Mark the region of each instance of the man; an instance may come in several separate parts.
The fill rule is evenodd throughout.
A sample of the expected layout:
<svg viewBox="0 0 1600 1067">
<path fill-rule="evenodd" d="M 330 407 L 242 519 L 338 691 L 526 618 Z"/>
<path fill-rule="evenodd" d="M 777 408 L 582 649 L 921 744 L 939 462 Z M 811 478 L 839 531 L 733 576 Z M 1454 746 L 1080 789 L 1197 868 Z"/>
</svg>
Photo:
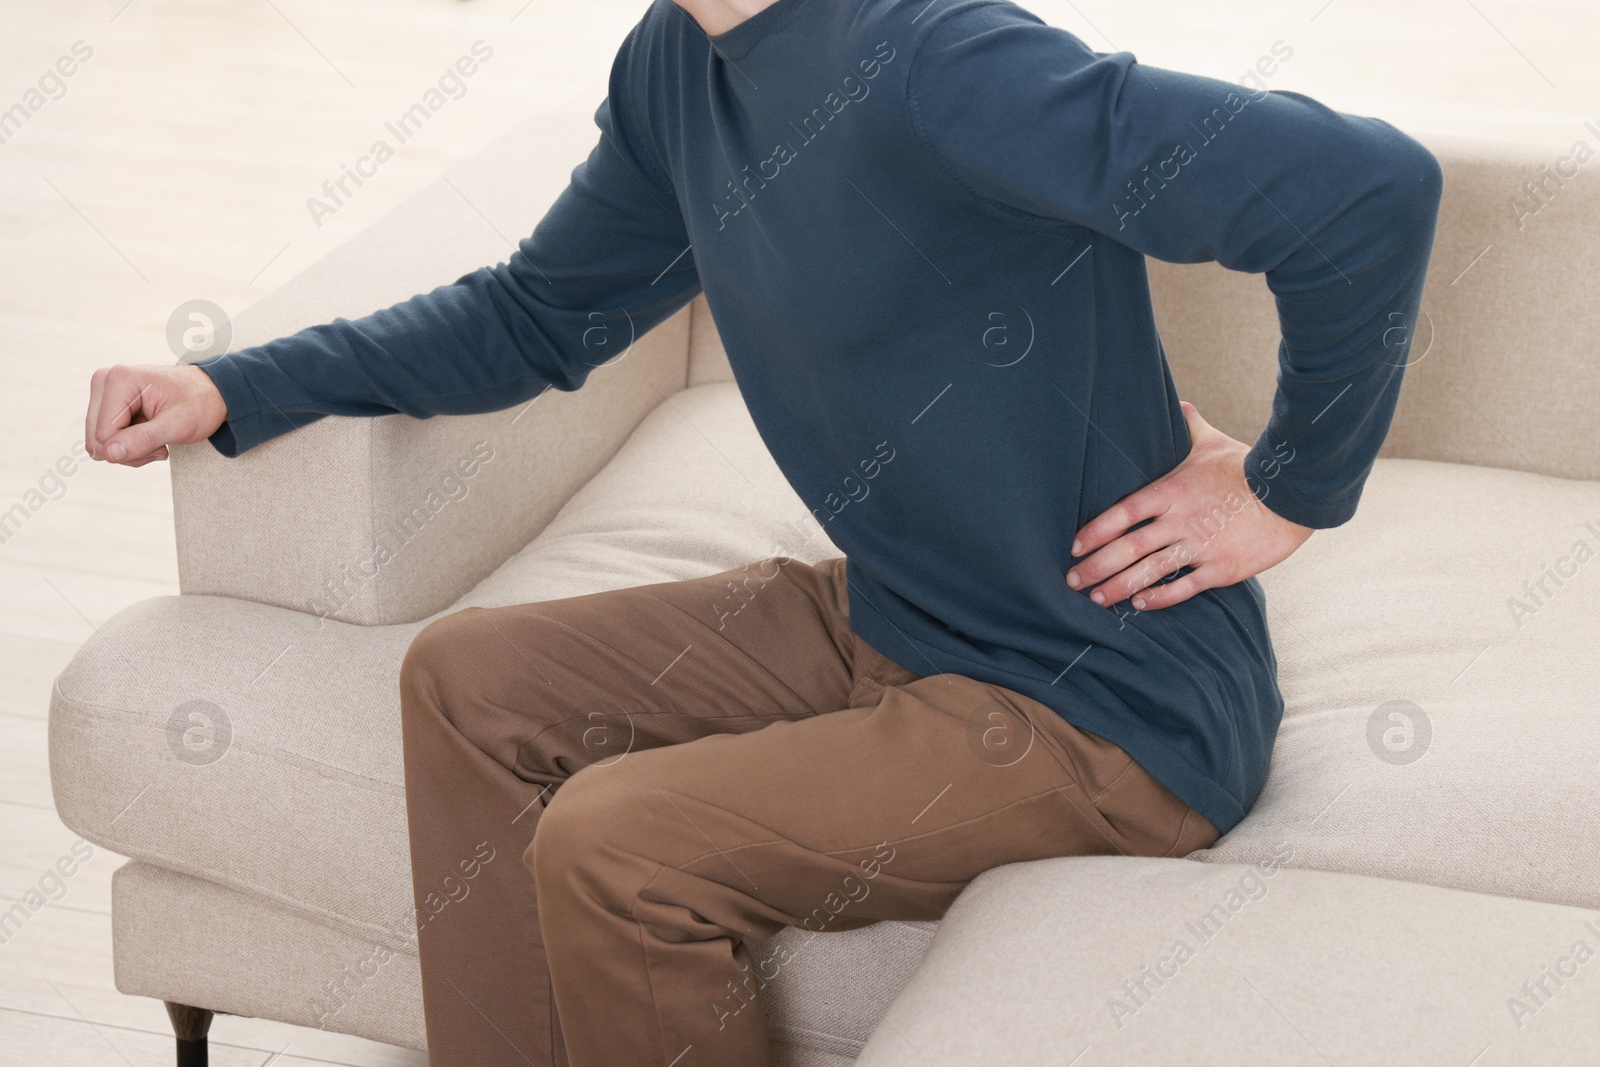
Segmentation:
<svg viewBox="0 0 1600 1067">
<path fill-rule="evenodd" d="M 769 1062 L 759 989 L 784 979 L 781 959 L 754 959 L 747 945 L 790 925 L 837 931 L 884 919 L 935 919 L 977 873 L 1008 861 L 1096 853 L 1178 856 L 1211 843 L 1245 817 L 1264 781 L 1282 707 L 1258 574 L 1352 513 L 1392 416 L 1431 247 L 1442 177 L 1430 153 L 1382 121 L 1338 114 L 1309 99 L 1141 66 L 1130 53 L 1101 54 L 1004 0 L 655 0 L 618 52 L 593 154 L 511 261 L 355 322 L 341 321 L 190 367 L 114 367 L 94 375 L 86 435 L 93 456 L 133 466 L 166 456 L 165 443 L 206 440 L 230 456 L 326 415 L 463 414 L 520 405 L 546 388 L 575 389 L 621 346 L 705 291 L 748 408 L 771 453 L 842 556 L 811 566 L 782 556 L 710 578 L 442 617 L 421 632 L 401 669 L 408 807 L 430 1054 L 435 1064 L 724 1065 Z M 1281 312 L 1280 380 L 1270 422 L 1253 446 L 1229 439 L 1176 397 L 1152 314 L 1143 256 L 1264 273 Z M 434 914 L 422 906 L 463 863 L 473 864 L 472 895 Z"/>
</svg>

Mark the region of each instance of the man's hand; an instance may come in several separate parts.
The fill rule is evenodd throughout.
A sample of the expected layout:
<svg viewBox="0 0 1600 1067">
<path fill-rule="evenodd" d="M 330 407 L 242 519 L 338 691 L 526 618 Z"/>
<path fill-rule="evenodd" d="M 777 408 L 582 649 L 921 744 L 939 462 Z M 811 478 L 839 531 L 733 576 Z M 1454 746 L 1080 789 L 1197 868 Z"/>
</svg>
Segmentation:
<svg viewBox="0 0 1600 1067">
<path fill-rule="evenodd" d="M 167 443 L 196 443 L 208 439 L 227 418 L 226 404 L 207 373 L 194 366 L 120 365 L 94 371 L 86 419 L 85 446 L 92 458 L 133 467 L 168 458 Z"/>
<path fill-rule="evenodd" d="M 1180 401 L 1193 443 L 1189 454 L 1173 471 L 1119 501 L 1080 530 L 1071 552 L 1076 557 L 1088 556 L 1066 573 L 1067 584 L 1074 589 L 1095 588 L 1090 598 L 1107 607 L 1131 596 L 1134 609 L 1142 611 L 1170 607 L 1208 588 L 1231 585 L 1267 570 L 1295 552 L 1314 530 L 1288 521 L 1265 507 L 1253 494 L 1244 475 L 1244 460 L 1250 448 L 1206 423 L 1192 404 Z M 1154 582 L 1186 565 L 1193 568 L 1187 575 L 1152 588 Z M 1134 531 L 1129 528 L 1147 519 L 1154 520 Z"/>
</svg>

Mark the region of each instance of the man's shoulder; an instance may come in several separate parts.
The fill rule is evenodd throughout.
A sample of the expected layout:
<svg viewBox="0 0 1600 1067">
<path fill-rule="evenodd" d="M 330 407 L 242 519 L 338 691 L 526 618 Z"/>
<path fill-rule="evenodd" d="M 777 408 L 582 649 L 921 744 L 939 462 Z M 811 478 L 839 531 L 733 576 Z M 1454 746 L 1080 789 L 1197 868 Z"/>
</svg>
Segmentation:
<svg viewBox="0 0 1600 1067">
<path fill-rule="evenodd" d="M 708 37 L 691 15 L 672 0 L 651 0 L 630 34 L 639 47 L 666 48 L 681 53 L 706 53 L 711 47 Z"/>
<path fill-rule="evenodd" d="M 947 58 L 979 54 L 997 59 L 1042 43 L 1046 46 L 1076 48 L 1090 55 L 1095 54 L 1082 40 L 1068 31 L 1052 25 L 1035 13 L 1009 0 L 933 0 L 925 12 L 918 12 L 908 27 L 915 30 L 911 51 L 919 67 L 936 67 Z M 1010 71 L 1011 76 L 1026 75 L 1027 71 Z"/>
<path fill-rule="evenodd" d="M 612 71 L 613 86 L 620 78 L 640 83 L 660 83 L 665 80 L 675 80 L 681 76 L 685 60 L 704 55 L 711 48 L 708 39 L 689 14 L 671 0 L 652 0 L 619 47 Z"/>
</svg>

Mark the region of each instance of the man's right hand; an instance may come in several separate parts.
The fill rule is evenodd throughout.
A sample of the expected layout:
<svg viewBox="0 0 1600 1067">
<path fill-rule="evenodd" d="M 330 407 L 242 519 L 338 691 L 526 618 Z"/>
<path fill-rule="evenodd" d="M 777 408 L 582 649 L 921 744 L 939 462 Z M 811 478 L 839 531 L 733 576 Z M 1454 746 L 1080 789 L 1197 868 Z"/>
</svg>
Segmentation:
<svg viewBox="0 0 1600 1067">
<path fill-rule="evenodd" d="M 92 458 L 133 467 L 168 458 L 168 443 L 196 443 L 210 437 L 227 418 L 226 403 L 207 373 L 195 366 L 119 365 L 95 371 L 91 380 L 91 392 L 86 419 L 85 446 Z"/>
</svg>

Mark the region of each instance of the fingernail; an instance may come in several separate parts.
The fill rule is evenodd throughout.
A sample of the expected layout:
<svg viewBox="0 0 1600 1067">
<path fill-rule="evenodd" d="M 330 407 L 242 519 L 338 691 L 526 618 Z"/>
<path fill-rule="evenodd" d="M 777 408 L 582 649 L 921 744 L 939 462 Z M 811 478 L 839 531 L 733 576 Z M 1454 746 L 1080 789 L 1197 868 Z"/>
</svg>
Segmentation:
<svg viewBox="0 0 1600 1067">
<path fill-rule="evenodd" d="M 1069 571 L 1066 576 L 1066 581 L 1070 588 L 1076 589 L 1081 585 L 1081 580 L 1076 573 Z"/>
<path fill-rule="evenodd" d="M 119 442 L 110 444 L 107 448 L 107 454 L 112 461 L 120 461 L 125 457 L 126 451 L 126 446 Z"/>
<path fill-rule="evenodd" d="M 1132 602 L 1135 609 L 1142 611 L 1145 607 L 1146 603 L 1143 598 L 1135 597 Z"/>
<path fill-rule="evenodd" d="M 1071 553 L 1075 556 L 1082 556 L 1082 545 L 1081 540 L 1074 540 L 1071 547 Z"/>
<path fill-rule="evenodd" d="M 1104 605 L 1104 596 L 1100 591 L 1095 591 L 1091 596 L 1092 601 L 1099 605 Z"/>
</svg>

